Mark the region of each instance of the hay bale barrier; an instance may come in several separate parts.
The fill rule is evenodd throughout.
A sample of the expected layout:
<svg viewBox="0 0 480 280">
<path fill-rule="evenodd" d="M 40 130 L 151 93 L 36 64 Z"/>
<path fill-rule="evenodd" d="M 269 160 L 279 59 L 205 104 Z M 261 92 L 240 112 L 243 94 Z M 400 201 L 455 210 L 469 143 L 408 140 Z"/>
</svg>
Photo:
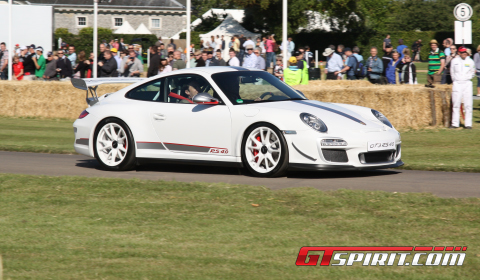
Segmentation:
<svg viewBox="0 0 480 280">
<path fill-rule="evenodd" d="M 85 99 L 85 91 L 74 88 L 70 82 L 59 82 L 19 81 L 5 82 L 1 81 L 0 86 L 0 115 L 4 116 L 27 117 L 63 118 L 72 119 L 76 119 L 79 115 L 87 106 Z M 114 92 L 127 86 L 126 84 L 108 84 L 104 85 L 100 85 L 97 92 L 99 96 L 107 93 Z"/>
<path fill-rule="evenodd" d="M 310 81 L 309 85 L 301 85 L 293 87 L 304 93 L 307 98 L 324 102 L 343 103 L 368 107 L 376 109 L 386 115 L 396 128 L 421 128 L 436 125 L 449 126 L 450 115 L 451 86 L 438 86 L 434 89 L 426 88 L 422 85 L 374 85 L 364 81 Z M 4 116 L 60 118 L 75 119 L 87 106 L 85 102 L 85 91 L 74 88 L 70 82 L 62 82 L 14 81 L 10 82 L 2 81 L 0 85 L 0 115 Z M 125 84 L 107 84 L 99 86 L 98 95 L 114 92 L 126 86 Z"/>
<path fill-rule="evenodd" d="M 307 98 L 324 102 L 341 103 L 356 105 L 372 108 L 381 112 L 389 119 L 396 128 L 412 128 L 416 129 L 431 126 L 448 126 L 451 112 L 450 108 L 451 100 L 451 86 L 443 85 L 436 86 L 434 89 L 427 88 L 423 85 L 374 85 L 365 80 L 359 81 L 345 81 L 310 81 L 309 85 L 304 85 L 294 86 L 294 88 L 303 92 Z M 432 111 L 436 113 L 433 118 Z M 432 110 L 432 102 L 434 106 Z"/>
</svg>

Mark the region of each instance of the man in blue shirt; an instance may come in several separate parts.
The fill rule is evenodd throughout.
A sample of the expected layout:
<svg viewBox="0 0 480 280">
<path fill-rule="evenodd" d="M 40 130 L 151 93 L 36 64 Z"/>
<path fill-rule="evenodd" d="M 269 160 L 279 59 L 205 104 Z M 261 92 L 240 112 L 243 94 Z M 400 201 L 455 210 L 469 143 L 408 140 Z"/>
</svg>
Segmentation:
<svg viewBox="0 0 480 280">
<path fill-rule="evenodd" d="M 355 57 L 353 54 L 352 50 L 349 48 L 345 48 L 344 50 L 344 54 L 347 56 L 346 63 L 342 70 L 341 70 L 336 73 L 346 73 L 347 75 L 347 79 L 350 80 L 357 80 L 356 76 L 355 75 L 355 69 L 357 62 Z"/>
<path fill-rule="evenodd" d="M 404 44 L 403 39 L 399 39 L 399 45 L 396 49 L 399 54 L 400 54 L 400 59 L 401 61 L 404 57 L 403 50 L 408 47 L 405 45 Z"/>
<path fill-rule="evenodd" d="M 246 55 L 244 59 L 243 64 L 242 66 L 248 68 L 255 68 L 256 66 L 257 61 L 257 57 L 253 52 L 253 48 L 248 48 L 247 50 L 248 54 Z"/>
<path fill-rule="evenodd" d="M 364 61 L 364 60 L 363 56 L 359 54 L 360 50 L 358 46 L 354 46 L 356 47 L 353 47 L 352 52 L 353 50 L 353 55 L 354 55 L 358 62 L 360 62 Z"/>
</svg>

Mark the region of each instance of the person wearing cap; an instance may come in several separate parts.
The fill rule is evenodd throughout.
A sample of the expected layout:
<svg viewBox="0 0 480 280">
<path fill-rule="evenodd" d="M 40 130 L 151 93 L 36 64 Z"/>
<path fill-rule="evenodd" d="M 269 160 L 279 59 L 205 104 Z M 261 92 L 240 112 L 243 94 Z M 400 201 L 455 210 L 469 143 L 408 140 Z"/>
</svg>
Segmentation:
<svg viewBox="0 0 480 280">
<path fill-rule="evenodd" d="M 463 98 L 463 100 L 465 111 L 465 129 L 472 129 L 472 114 L 473 96 L 472 83 L 471 79 L 475 76 L 475 63 L 469 56 L 466 48 L 462 46 L 458 48 L 459 55 L 452 60 L 450 70 L 453 82 L 452 93 L 452 120 L 450 128 L 459 128 L 460 109 Z"/>
<path fill-rule="evenodd" d="M 334 80 L 341 79 L 341 75 L 338 75 L 338 73 L 343 67 L 343 62 L 342 57 L 338 54 L 331 48 L 326 48 L 324 52 L 323 51 L 323 56 L 327 57 L 327 64 L 325 69 L 326 77 L 327 80 Z"/>
<path fill-rule="evenodd" d="M 37 55 L 33 57 L 33 59 L 36 69 L 35 68 L 35 73 L 36 79 L 41 80 L 43 79 L 43 77 L 46 67 L 46 60 L 44 56 L 43 55 L 43 48 L 39 46 L 39 47 L 36 48 L 36 53 Z"/>
<path fill-rule="evenodd" d="M 117 64 L 117 73 L 119 73 L 120 66 L 122 61 L 122 59 L 118 53 L 118 49 L 114 48 L 113 48 L 110 50 L 114 59 L 116 60 Z"/>
<path fill-rule="evenodd" d="M 298 69 L 297 62 L 297 60 L 295 56 L 291 56 L 288 61 L 288 67 L 284 69 L 283 73 L 284 81 L 287 84 L 291 86 L 298 85 L 301 83 L 302 79 L 302 70 Z"/>
<path fill-rule="evenodd" d="M 308 84 L 309 77 L 308 74 L 308 66 L 307 62 L 304 57 L 305 52 L 304 54 L 305 49 L 303 48 L 299 48 L 299 51 L 295 51 L 293 55 L 296 57 L 297 63 L 297 68 L 302 71 L 302 77 L 301 84 Z"/>
<path fill-rule="evenodd" d="M 30 81 L 35 80 L 36 76 L 35 75 L 36 67 L 34 62 L 33 59 L 35 55 L 35 45 L 33 44 L 29 46 L 28 47 L 27 52 L 22 56 L 23 60 L 24 70 L 24 76 L 23 80 L 28 81 Z"/>
<path fill-rule="evenodd" d="M 355 56 L 354 57 L 351 48 L 346 47 L 344 50 L 344 52 L 347 57 L 346 61 L 346 65 L 339 71 L 335 72 L 335 75 L 342 74 L 346 74 L 348 80 L 357 80 L 356 76 L 355 75 L 355 69 L 357 62 Z"/>
<path fill-rule="evenodd" d="M 244 59 L 243 64 L 242 66 L 248 68 L 255 68 L 257 60 L 257 56 L 253 53 L 253 48 L 248 48 L 247 50 L 247 54 Z"/>
<path fill-rule="evenodd" d="M 438 46 L 438 42 L 434 39 L 430 41 L 431 52 L 429 53 L 428 60 L 429 65 L 428 66 L 427 84 L 424 86 L 429 87 L 434 87 L 433 83 L 434 84 L 440 84 L 443 70 L 444 70 L 446 57 L 444 53 L 440 50 Z"/>
</svg>

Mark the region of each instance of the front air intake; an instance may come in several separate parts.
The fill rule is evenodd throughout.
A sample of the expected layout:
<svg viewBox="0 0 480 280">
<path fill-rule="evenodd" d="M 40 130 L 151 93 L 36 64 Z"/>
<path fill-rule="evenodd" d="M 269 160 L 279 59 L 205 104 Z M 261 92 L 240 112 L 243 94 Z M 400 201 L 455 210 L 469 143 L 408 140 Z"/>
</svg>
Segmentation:
<svg viewBox="0 0 480 280">
<path fill-rule="evenodd" d="M 345 163 L 343 162 L 348 162 L 348 158 L 347 154 L 345 150 L 333 149 L 322 149 L 322 152 L 324 157 L 326 161 L 335 162 L 340 162 Z"/>
</svg>

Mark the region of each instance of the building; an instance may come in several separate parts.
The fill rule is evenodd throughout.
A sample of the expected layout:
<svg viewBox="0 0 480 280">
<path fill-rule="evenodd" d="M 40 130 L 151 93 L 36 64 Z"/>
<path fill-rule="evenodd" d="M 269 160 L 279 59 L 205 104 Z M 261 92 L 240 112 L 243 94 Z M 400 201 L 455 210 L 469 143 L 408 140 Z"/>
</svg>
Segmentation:
<svg viewBox="0 0 480 280">
<path fill-rule="evenodd" d="M 99 0 L 98 21 L 98 27 L 108 28 L 114 31 L 122 26 L 124 22 L 128 22 L 136 30 L 142 23 L 149 29 L 151 33 L 161 37 L 170 38 L 186 27 L 186 0 Z M 38 6 L 40 5 L 53 7 L 53 25 L 55 31 L 58 28 L 67 28 L 72 34 L 78 34 L 79 30 L 86 27 L 93 27 L 93 0 L 31 0 L 27 1 L 14 1 L 15 4 Z"/>
</svg>

